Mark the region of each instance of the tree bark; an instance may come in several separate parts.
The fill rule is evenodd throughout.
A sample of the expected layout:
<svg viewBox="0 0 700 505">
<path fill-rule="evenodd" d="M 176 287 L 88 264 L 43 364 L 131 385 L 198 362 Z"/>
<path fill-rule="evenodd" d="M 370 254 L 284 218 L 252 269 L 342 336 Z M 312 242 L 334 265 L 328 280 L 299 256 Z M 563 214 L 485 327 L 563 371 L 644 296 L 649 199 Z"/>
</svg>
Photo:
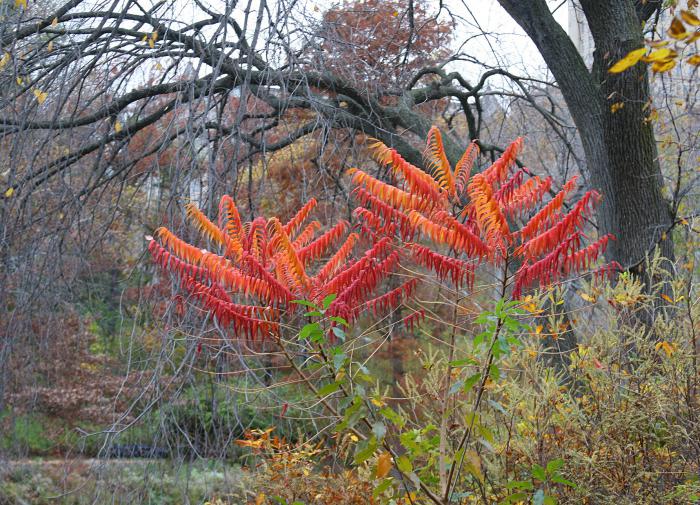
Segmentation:
<svg viewBox="0 0 700 505">
<path fill-rule="evenodd" d="M 595 45 L 593 69 L 590 73 L 572 41 L 553 17 L 545 0 L 498 0 L 501 5 L 532 39 L 558 83 L 580 135 L 587 162 L 587 174 L 592 184 L 604 197 L 597 215 L 601 233 L 613 233 L 616 237 L 606 254 L 607 258 L 642 276 L 650 288 L 650 279 L 644 274 L 645 256 L 659 244 L 663 256 L 672 262 L 674 256 L 670 233 L 673 221 L 670 206 L 662 195 L 663 183 L 652 125 L 645 116 L 650 96 L 646 67 L 640 64 L 619 75 L 608 74 L 607 68 L 630 51 L 643 46 L 642 22 L 632 0 L 580 0 L 590 27 Z M 623 105 L 615 111 L 610 108 L 615 102 Z"/>
</svg>

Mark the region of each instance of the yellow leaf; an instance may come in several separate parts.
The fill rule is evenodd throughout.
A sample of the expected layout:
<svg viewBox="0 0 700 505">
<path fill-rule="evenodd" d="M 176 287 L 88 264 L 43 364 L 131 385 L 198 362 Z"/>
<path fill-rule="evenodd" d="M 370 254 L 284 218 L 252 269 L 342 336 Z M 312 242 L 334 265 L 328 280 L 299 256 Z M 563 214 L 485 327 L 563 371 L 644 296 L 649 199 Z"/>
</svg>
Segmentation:
<svg viewBox="0 0 700 505">
<path fill-rule="evenodd" d="M 672 49 L 668 48 L 663 48 L 658 50 L 653 51 L 649 54 L 643 58 L 643 61 L 650 62 L 664 62 L 677 57 L 677 52 Z"/>
<path fill-rule="evenodd" d="M 149 38 L 148 41 L 148 43 L 149 47 L 153 49 L 155 45 L 154 40 Z"/>
<path fill-rule="evenodd" d="M 688 24 L 694 26 L 700 26 L 700 18 L 699 18 L 693 13 L 689 11 L 685 10 L 681 10 L 681 18 Z"/>
<path fill-rule="evenodd" d="M 663 350 L 667 357 L 671 357 L 672 355 L 676 350 L 676 344 L 672 344 L 666 341 L 659 341 L 655 346 L 656 351 Z"/>
<path fill-rule="evenodd" d="M 0 69 L 1 69 L 9 62 L 11 58 L 10 53 L 6 52 L 5 52 L 2 58 L 0 58 Z"/>
<path fill-rule="evenodd" d="M 115 121 L 114 126 L 114 130 L 118 133 L 120 133 L 121 132 L 123 128 L 121 123 L 119 122 L 121 121 Z"/>
<path fill-rule="evenodd" d="M 608 71 L 611 73 L 619 73 L 624 71 L 636 64 L 646 53 L 646 48 L 643 47 L 636 50 L 631 51 L 623 58 L 614 64 Z"/>
<path fill-rule="evenodd" d="M 17 77 L 16 80 L 16 81 L 18 85 L 22 85 L 23 83 L 23 79 L 21 77 Z"/>
<path fill-rule="evenodd" d="M 164 70 L 163 69 L 163 67 L 158 61 L 155 66 L 156 69 L 160 71 Z"/>
<path fill-rule="evenodd" d="M 48 96 L 48 94 L 34 87 L 33 92 L 33 93 L 37 99 L 37 100 L 39 104 L 43 104 L 46 99 Z"/>
<path fill-rule="evenodd" d="M 596 301 L 596 298 L 589 295 L 585 293 L 580 293 L 580 297 L 584 300 L 588 302 L 593 303 Z"/>
<path fill-rule="evenodd" d="M 700 30 L 697 30 L 691 34 L 685 39 L 685 43 L 687 44 L 691 44 L 700 39 Z"/>
<path fill-rule="evenodd" d="M 382 479 L 388 475 L 392 467 L 392 457 L 388 452 L 384 452 L 378 457 L 375 475 L 376 479 Z"/>
<path fill-rule="evenodd" d="M 47 51 L 49 52 L 53 51 L 53 47 L 54 47 L 53 41 L 50 41 L 47 46 Z"/>
<path fill-rule="evenodd" d="M 687 59 L 687 62 L 695 66 L 699 66 L 700 64 L 700 54 L 695 54 L 693 55 Z"/>
<path fill-rule="evenodd" d="M 610 110 L 613 114 L 617 112 L 621 109 L 624 108 L 624 102 L 615 102 L 617 103 L 613 103 L 610 107 Z"/>
<path fill-rule="evenodd" d="M 481 466 L 481 460 L 477 452 L 473 450 L 470 450 L 465 453 L 465 461 L 467 470 L 482 483 L 484 482 L 484 477 Z"/>
<path fill-rule="evenodd" d="M 27 8 L 27 0 L 15 0 L 15 7 L 18 8 L 21 6 L 22 7 L 25 9 Z"/>
<path fill-rule="evenodd" d="M 259 493 L 256 498 L 255 503 L 255 505 L 262 505 L 265 503 L 266 495 L 263 493 Z"/>
<path fill-rule="evenodd" d="M 377 407 L 381 407 L 384 406 L 384 403 L 380 400 L 376 398 L 372 398 L 371 401 L 371 403 Z"/>
<path fill-rule="evenodd" d="M 55 19 L 54 17 L 51 23 L 51 26 L 56 26 L 58 24 L 58 20 L 55 16 Z"/>
<path fill-rule="evenodd" d="M 666 301 L 669 303 L 673 304 L 674 302 L 672 298 L 665 294 L 661 294 L 661 297 Z"/>
<path fill-rule="evenodd" d="M 144 42 L 146 42 L 148 38 L 148 37 L 149 36 L 145 35 L 143 36 L 141 41 Z"/>
<path fill-rule="evenodd" d="M 392 14 L 393 17 L 397 17 L 399 13 L 397 12 L 399 11 L 394 11 Z"/>
<path fill-rule="evenodd" d="M 8 198 L 12 197 L 14 193 L 14 188 L 11 187 L 7 189 L 4 194 L 5 197 Z"/>
<path fill-rule="evenodd" d="M 652 71 L 656 73 L 661 73 L 668 72 L 676 66 L 677 61 L 673 59 L 665 62 L 656 62 L 652 64 Z"/>
<path fill-rule="evenodd" d="M 536 335 L 540 335 L 541 334 L 543 329 L 543 325 L 537 325 L 535 329 L 535 333 Z"/>
<path fill-rule="evenodd" d="M 673 38 L 679 40 L 684 39 L 688 35 L 686 31 L 685 27 L 681 21 L 676 17 L 674 17 L 668 30 L 667 31 L 668 35 Z"/>
</svg>

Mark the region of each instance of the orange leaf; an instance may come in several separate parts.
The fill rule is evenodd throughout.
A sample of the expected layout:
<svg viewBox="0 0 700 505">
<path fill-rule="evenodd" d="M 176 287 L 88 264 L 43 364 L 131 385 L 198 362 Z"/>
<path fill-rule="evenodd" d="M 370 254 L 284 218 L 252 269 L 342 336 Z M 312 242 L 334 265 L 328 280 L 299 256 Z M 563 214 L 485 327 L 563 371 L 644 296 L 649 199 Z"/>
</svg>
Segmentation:
<svg viewBox="0 0 700 505">
<path fill-rule="evenodd" d="M 677 61 L 673 59 L 668 61 L 662 62 L 656 62 L 652 64 L 652 71 L 656 73 L 661 73 L 668 72 L 676 66 Z"/>
<path fill-rule="evenodd" d="M 700 18 L 699 18 L 693 13 L 689 11 L 685 10 L 681 10 L 681 18 L 688 24 L 694 26 L 700 26 Z"/>
<path fill-rule="evenodd" d="M 381 479 L 387 476 L 390 471 L 392 467 L 392 457 L 388 452 L 384 452 L 378 457 L 375 475 L 377 479 Z"/>
<path fill-rule="evenodd" d="M 700 64 L 700 54 L 695 54 L 690 57 L 687 60 L 688 63 L 693 65 L 695 66 L 699 66 Z"/>
<path fill-rule="evenodd" d="M 684 39 L 688 34 L 685 27 L 681 21 L 676 17 L 674 17 L 669 28 L 667 32 L 669 36 L 675 39 L 680 40 Z"/>
</svg>

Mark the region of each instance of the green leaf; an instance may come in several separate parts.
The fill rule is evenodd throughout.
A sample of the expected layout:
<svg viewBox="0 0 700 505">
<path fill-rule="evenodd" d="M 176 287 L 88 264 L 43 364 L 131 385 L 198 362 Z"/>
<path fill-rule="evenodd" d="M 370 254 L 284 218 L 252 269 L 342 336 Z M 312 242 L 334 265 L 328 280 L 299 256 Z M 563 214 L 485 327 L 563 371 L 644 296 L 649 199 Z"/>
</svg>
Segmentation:
<svg viewBox="0 0 700 505">
<path fill-rule="evenodd" d="M 448 396 L 454 395 L 455 394 L 462 389 L 462 388 L 464 384 L 464 380 L 458 380 L 453 383 L 450 388 L 448 392 Z"/>
<path fill-rule="evenodd" d="M 338 382 L 335 382 L 327 384 L 318 390 L 318 395 L 321 396 L 326 396 L 335 392 L 339 390 L 342 384 Z"/>
<path fill-rule="evenodd" d="M 495 442 L 495 438 L 493 432 L 487 427 L 479 424 L 478 429 L 479 432 L 482 436 L 489 444 L 493 444 Z"/>
<path fill-rule="evenodd" d="M 324 312 L 320 310 L 316 310 L 314 311 L 310 311 L 305 313 L 304 316 L 307 317 L 322 317 L 324 314 Z"/>
<path fill-rule="evenodd" d="M 395 412 L 391 407 L 385 406 L 379 410 L 379 414 L 381 415 L 398 427 L 401 428 L 405 425 L 405 421 L 402 416 Z"/>
<path fill-rule="evenodd" d="M 330 316 L 328 319 L 331 321 L 341 324 L 347 327 L 349 327 L 349 323 L 343 318 L 339 316 Z"/>
<path fill-rule="evenodd" d="M 500 378 L 500 371 L 499 367 L 495 364 L 491 364 L 489 367 L 489 375 L 492 381 L 497 382 Z"/>
<path fill-rule="evenodd" d="M 547 463 L 546 468 L 547 473 L 552 474 L 553 474 L 559 470 L 564 466 L 564 460 L 560 458 L 559 458 L 552 460 Z"/>
<path fill-rule="evenodd" d="M 375 498 L 379 495 L 381 494 L 388 489 L 391 485 L 393 481 L 393 478 L 389 477 L 384 479 L 381 483 L 374 488 L 373 493 L 373 497 Z"/>
<path fill-rule="evenodd" d="M 348 428 L 354 426 L 362 417 L 362 407 L 363 405 L 362 398 L 356 395 L 350 400 L 352 403 L 345 411 L 343 420 L 336 426 L 335 431 L 339 433 Z"/>
<path fill-rule="evenodd" d="M 334 354 L 333 359 L 334 368 L 336 372 L 343 366 L 347 358 L 346 354 L 342 353 Z"/>
<path fill-rule="evenodd" d="M 357 372 L 357 373 L 353 375 L 354 379 L 360 381 L 360 380 L 371 384 L 375 383 L 375 378 L 371 375 L 364 372 Z"/>
<path fill-rule="evenodd" d="M 465 358 L 465 359 L 448 362 L 450 366 L 456 368 L 464 367 L 466 366 L 479 364 L 473 359 L 471 358 Z"/>
<path fill-rule="evenodd" d="M 555 483 L 562 484 L 570 487 L 575 488 L 577 487 L 575 483 L 566 479 L 562 476 L 557 474 L 553 476 L 552 476 L 550 480 Z"/>
<path fill-rule="evenodd" d="M 510 490 L 512 489 L 533 490 L 534 488 L 532 482 L 528 481 L 511 481 L 507 483 L 506 488 Z"/>
<path fill-rule="evenodd" d="M 322 304 L 324 309 L 328 309 L 328 308 L 333 301 L 337 298 L 337 294 L 329 294 L 322 300 Z"/>
<path fill-rule="evenodd" d="M 411 461 L 407 455 L 403 455 L 396 459 L 396 465 L 399 470 L 404 473 L 409 473 L 413 471 L 413 467 Z"/>
<path fill-rule="evenodd" d="M 505 498 L 504 500 L 500 502 L 500 505 L 508 505 L 522 501 L 524 501 L 529 496 L 525 493 L 514 493 Z"/>
<path fill-rule="evenodd" d="M 323 334 L 319 323 L 315 322 L 316 323 L 311 323 L 307 324 L 300 330 L 299 337 L 300 340 L 304 340 L 314 335 Z"/>
<path fill-rule="evenodd" d="M 335 326 L 334 325 L 331 329 L 333 333 L 339 340 L 344 341 L 346 337 L 346 335 L 344 331 L 339 327 Z"/>
<path fill-rule="evenodd" d="M 309 301 L 305 300 L 294 300 L 290 303 L 293 303 L 299 305 L 310 307 L 318 310 L 319 308 L 317 305 Z"/>
<path fill-rule="evenodd" d="M 486 339 L 490 337 L 491 333 L 492 332 L 486 331 L 479 334 L 474 338 L 473 343 L 473 348 L 476 349 L 482 344 L 486 341 Z"/>
<path fill-rule="evenodd" d="M 532 476 L 540 481 L 544 482 L 548 479 L 546 479 L 546 474 L 545 470 L 542 466 L 535 464 L 532 468 L 531 472 Z"/>
<path fill-rule="evenodd" d="M 386 427 L 383 423 L 378 421 L 372 424 L 372 433 L 376 436 L 377 440 L 381 441 L 384 437 L 387 431 Z"/>
<path fill-rule="evenodd" d="M 355 464 L 361 464 L 367 460 L 373 455 L 377 448 L 377 440 L 375 436 L 372 436 L 370 439 L 362 442 L 358 445 L 357 450 L 355 454 L 354 461 Z"/>
<path fill-rule="evenodd" d="M 465 392 L 469 392 L 479 381 L 481 378 L 481 372 L 474 374 L 468 378 L 464 381 L 464 388 L 463 388 Z"/>
</svg>

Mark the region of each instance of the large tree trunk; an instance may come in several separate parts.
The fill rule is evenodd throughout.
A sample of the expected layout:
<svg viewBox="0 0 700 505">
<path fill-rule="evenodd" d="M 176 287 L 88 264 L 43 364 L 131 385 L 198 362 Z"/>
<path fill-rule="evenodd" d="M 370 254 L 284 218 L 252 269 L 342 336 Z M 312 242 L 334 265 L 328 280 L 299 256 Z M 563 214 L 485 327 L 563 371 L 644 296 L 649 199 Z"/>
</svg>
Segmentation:
<svg viewBox="0 0 700 505">
<path fill-rule="evenodd" d="M 672 220 L 670 208 L 662 195 L 663 184 L 652 126 L 645 118 L 645 106 L 649 99 L 649 87 L 646 68 L 640 64 L 619 76 L 607 73 L 609 66 L 630 51 L 643 46 L 642 21 L 631 0 L 580 0 L 595 42 L 593 71 L 589 72 L 572 41 L 550 13 L 546 0 L 498 0 L 505 9 L 533 40 L 558 83 L 580 135 L 587 162 L 587 175 L 592 185 L 602 193 L 603 201 L 597 215 L 601 233 L 613 233 L 617 239 L 611 245 L 606 256 L 638 274 L 643 274 L 645 255 L 659 245 L 665 258 L 673 261 L 673 246 L 669 236 Z M 623 107 L 615 112 L 610 108 L 613 103 L 623 103 Z"/>
</svg>

